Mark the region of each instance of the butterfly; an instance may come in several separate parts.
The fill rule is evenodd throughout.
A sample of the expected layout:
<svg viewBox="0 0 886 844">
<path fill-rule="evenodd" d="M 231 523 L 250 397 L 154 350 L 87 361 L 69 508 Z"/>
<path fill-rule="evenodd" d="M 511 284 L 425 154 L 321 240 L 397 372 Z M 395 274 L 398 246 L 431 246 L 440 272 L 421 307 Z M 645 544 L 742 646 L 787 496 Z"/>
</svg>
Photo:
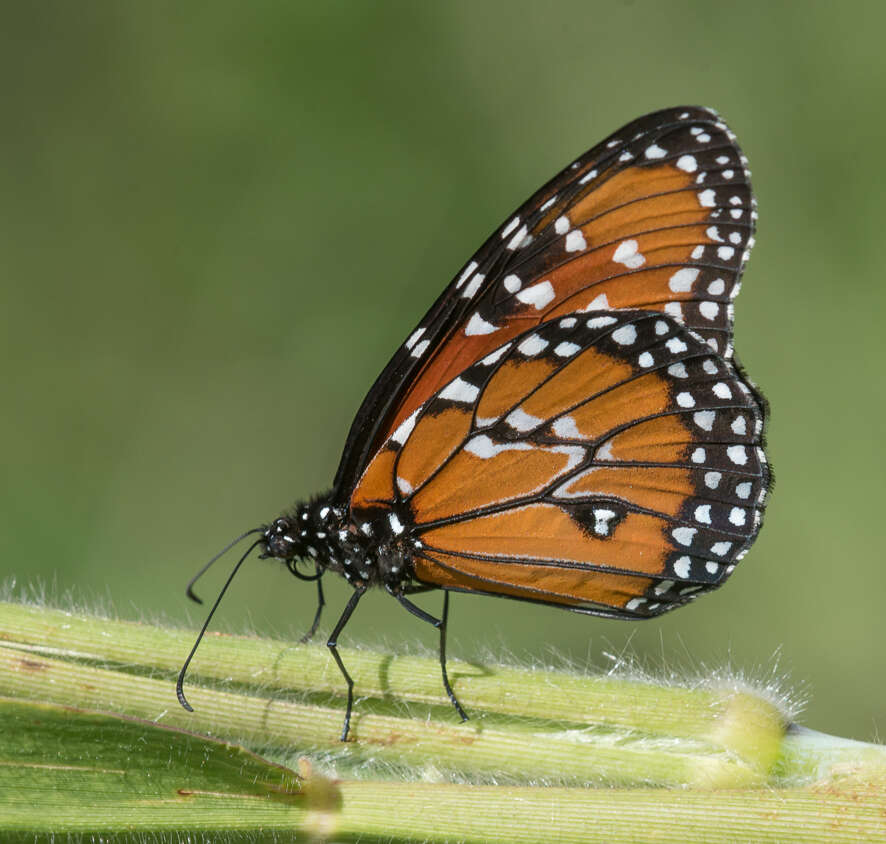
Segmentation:
<svg viewBox="0 0 886 844">
<path fill-rule="evenodd" d="M 338 638 L 367 589 L 381 586 L 412 614 L 438 628 L 443 687 L 459 715 L 466 718 L 446 674 L 446 636 L 450 592 L 465 592 L 512 598 L 605 617 L 640 620 L 668 612 L 723 584 L 759 533 L 771 475 L 763 448 L 767 403 L 736 360 L 733 345 L 733 304 L 753 241 L 756 213 L 746 161 L 733 134 L 714 110 L 675 106 L 632 121 L 569 165 L 505 220 L 453 279 L 375 381 L 353 421 L 332 488 L 251 532 L 258 536 L 228 577 L 178 678 L 178 700 L 190 710 L 182 689 L 186 669 L 226 588 L 252 549 L 281 562 L 298 578 L 317 582 L 318 608 L 308 637 L 316 631 L 324 603 L 321 578 L 327 571 L 342 575 L 354 589 L 327 643 L 348 687 L 342 741 L 348 738 L 354 685 L 337 649 Z M 412 602 L 409 595 L 443 589 L 443 611 L 438 619 Z"/>
</svg>

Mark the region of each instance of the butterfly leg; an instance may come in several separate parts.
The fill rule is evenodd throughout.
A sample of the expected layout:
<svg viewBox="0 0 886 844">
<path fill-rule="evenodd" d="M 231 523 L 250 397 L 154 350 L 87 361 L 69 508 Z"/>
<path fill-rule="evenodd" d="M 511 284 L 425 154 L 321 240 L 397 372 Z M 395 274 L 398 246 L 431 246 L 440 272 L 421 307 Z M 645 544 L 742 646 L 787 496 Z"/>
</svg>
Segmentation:
<svg viewBox="0 0 886 844">
<path fill-rule="evenodd" d="M 318 628 L 323 609 L 325 605 L 325 600 L 322 586 L 320 570 L 318 566 L 316 579 L 317 589 L 317 596 L 318 600 L 317 607 L 313 621 L 308 632 L 299 639 L 299 643 L 306 643 L 312 639 Z"/>
<path fill-rule="evenodd" d="M 362 596 L 366 592 L 365 587 L 355 590 L 333 630 L 327 644 L 330 651 L 346 681 L 348 689 L 347 694 L 346 712 L 340 741 L 347 741 L 353 702 L 353 681 L 346 669 L 337 650 L 337 638 L 347 623 Z"/>
<path fill-rule="evenodd" d="M 444 600 L 442 618 L 437 619 L 414 604 L 402 595 L 396 595 L 399 602 L 411 613 L 420 619 L 435 626 L 440 632 L 439 655 L 443 682 L 446 693 L 462 721 L 467 721 L 468 717 L 452 690 L 448 677 L 446 666 L 446 638 L 449 603 L 449 593 L 444 591 Z"/>
</svg>

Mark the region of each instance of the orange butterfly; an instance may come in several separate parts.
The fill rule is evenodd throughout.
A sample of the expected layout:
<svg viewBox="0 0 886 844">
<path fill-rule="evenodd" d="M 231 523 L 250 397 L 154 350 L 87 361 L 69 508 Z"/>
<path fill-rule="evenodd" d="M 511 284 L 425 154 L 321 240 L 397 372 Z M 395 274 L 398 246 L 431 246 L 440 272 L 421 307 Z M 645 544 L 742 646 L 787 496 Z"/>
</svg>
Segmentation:
<svg viewBox="0 0 886 844">
<path fill-rule="evenodd" d="M 254 531 L 262 556 L 279 559 L 299 578 L 318 582 L 318 608 L 310 636 L 316 629 L 324 602 L 320 577 L 328 570 L 343 575 L 355 589 L 327 643 L 349 687 L 342 741 L 348 736 L 354 686 L 336 648 L 339 635 L 368 587 L 381 585 L 409 611 L 438 628 L 444 688 L 461 716 L 465 717 L 446 676 L 445 645 L 449 591 L 463 591 L 515 598 L 608 617 L 639 619 L 660 615 L 723 583 L 758 535 L 771 476 L 763 450 L 766 402 L 735 361 L 732 342 L 733 302 L 751 246 L 756 215 L 745 159 L 725 123 L 709 108 L 677 107 L 647 115 L 627 125 L 566 168 L 520 207 L 463 267 L 376 380 L 352 424 L 332 490 Z M 426 613 L 406 597 L 435 587 L 445 590 L 441 619 Z M 188 709 L 181 686 L 196 643 L 179 675 L 178 696 Z M 315 565 L 311 576 L 297 569 L 300 559 Z M 201 638 L 226 588 L 225 584 L 201 632 Z"/>
</svg>

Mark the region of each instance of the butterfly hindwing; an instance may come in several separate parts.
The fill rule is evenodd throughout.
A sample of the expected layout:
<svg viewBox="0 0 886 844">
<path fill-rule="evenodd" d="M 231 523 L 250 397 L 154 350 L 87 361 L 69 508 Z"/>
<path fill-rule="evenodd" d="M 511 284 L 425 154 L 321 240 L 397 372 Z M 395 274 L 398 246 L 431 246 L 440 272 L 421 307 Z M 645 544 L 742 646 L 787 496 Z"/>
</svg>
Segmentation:
<svg viewBox="0 0 886 844">
<path fill-rule="evenodd" d="M 693 107 L 678 107 L 654 113 L 628 124 L 567 167 L 511 215 L 465 265 L 395 355 L 368 394 L 352 426 L 335 483 L 334 495 L 345 504 L 374 453 L 411 414 L 460 372 L 533 326 L 584 310 L 644 309 L 663 312 L 693 329 L 725 360 L 732 356 L 732 299 L 738 291 L 740 276 L 751 245 L 755 215 L 746 162 L 732 134 L 714 111 Z"/>
<path fill-rule="evenodd" d="M 637 617 L 659 614 L 724 581 L 758 532 L 770 475 L 762 451 L 763 410 L 755 394 L 730 361 L 714 353 L 704 339 L 669 316 L 651 311 L 626 311 L 575 313 L 528 329 L 461 371 L 404 421 L 376 454 L 355 493 L 351 508 L 358 522 L 388 510 L 409 526 L 417 542 L 414 561 L 415 577 L 424 583 L 559 604 L 584 611 Z"/>
</svg>

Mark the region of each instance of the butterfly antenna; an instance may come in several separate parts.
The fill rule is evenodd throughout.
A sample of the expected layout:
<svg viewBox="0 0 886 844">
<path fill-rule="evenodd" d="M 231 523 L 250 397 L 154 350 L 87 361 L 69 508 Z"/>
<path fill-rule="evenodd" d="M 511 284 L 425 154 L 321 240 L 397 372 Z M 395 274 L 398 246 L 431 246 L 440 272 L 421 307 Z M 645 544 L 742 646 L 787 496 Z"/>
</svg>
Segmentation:
<svg viewBox="0 0 886 844">
<path fill-rule="evenodd" d="M 263 540 L 259 539 L 252 543 L 237 563 L 221 590 L 202 627 L 195 643 L 185 661 L 178 676 L 176 687 L 176 694 L 181 705 L 188 711 L 193 711 L 183 692 L 183 683 L 186 672 L 215 612 L 238 570 L 249 555 Z"/>
<path fill-rule="evenodd" d="M 191 578 L 186 587 L 186 596 L 198 604 L 203 604 L 203 601 L 193 592 L 193 587 L 196 582 L 215 562 L 232 548 L 246 537 L 255 533 L 262 532 L 264 528 L 255 528 L 242 534 L 231 542 L 215 555 Z"/>
</svg>

